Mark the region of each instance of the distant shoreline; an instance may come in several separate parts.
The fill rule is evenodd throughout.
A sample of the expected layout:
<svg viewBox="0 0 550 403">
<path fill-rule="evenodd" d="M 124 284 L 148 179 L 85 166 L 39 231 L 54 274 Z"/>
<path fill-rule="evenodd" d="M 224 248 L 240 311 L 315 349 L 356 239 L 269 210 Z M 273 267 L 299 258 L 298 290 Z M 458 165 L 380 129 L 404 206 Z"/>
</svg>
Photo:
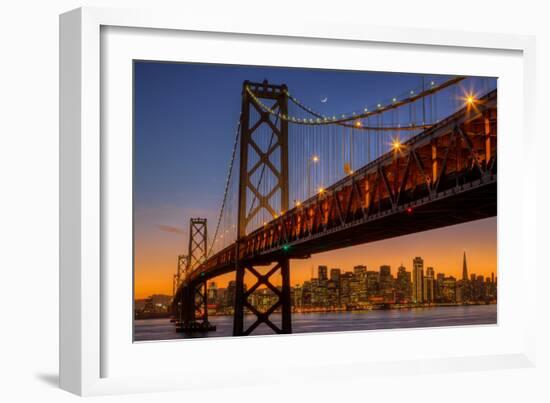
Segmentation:
<svg viewBox="0 0 550 403">
<path fill-rule="evenodd" d="M 139 313 L 135 312 L 134 316 L 134 320 L 142 320 L 155 319 L 159 319 L 170 318 L 172 314 L 170 313 L 172 312 L 166 312 L 146 313 Z"/>
<path fill-rule="evenodd" d="M 445 303 L 423 304 L 389 304 L 382 306 L 374 306 L 369 308 L 365 307 L 360 308 L 348 309 L 341 308 L 328 310 L 324 309 L 292 310 L 293 314 L 326 313 L 357 313 L 382 310 L 420 309 L 425 309 L 447 307 L 481 306 L 488 305 L 493 305 L 497 304 L 497 301 L 489 301 L 491 302 L 459 303 Z M 169 312 L 141 314 L 135 316 L 133 320 L 144 320 L 170 318 L 173 315 Z M 233 313 L 210 313 L 209 316 L 216 317 L 233 316 Z M 252 314 L 247 312 L 246 314 Z"/>
</svg>

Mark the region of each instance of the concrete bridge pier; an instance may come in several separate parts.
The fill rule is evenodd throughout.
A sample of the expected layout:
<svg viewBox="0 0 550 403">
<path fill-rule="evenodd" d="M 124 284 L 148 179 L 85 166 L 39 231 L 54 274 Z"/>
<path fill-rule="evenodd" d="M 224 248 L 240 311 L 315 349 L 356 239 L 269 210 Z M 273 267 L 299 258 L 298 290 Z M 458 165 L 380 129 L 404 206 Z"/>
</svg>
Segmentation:
<svg viewBox="0 0 550 403">
<path fill-rule="evenodd" d="M 176 331 L 188 333 L 193 332 L 213 331 L 217 328 L 210 324 L 208 320 L 207 295 L 207 285 L 206 281 L 202 281 L 197 284 L 187 284 L 181 288 L 181 297 L 178 307 L 178 319 Z"/>
</svg>

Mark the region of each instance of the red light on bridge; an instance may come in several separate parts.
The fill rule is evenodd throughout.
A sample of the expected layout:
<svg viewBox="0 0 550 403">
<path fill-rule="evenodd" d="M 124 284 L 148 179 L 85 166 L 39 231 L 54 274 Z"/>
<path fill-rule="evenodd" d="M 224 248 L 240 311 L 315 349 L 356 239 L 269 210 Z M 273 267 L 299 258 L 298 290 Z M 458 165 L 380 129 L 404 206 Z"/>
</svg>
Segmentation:
<svg viewBox="0 0 550 403">
<path fill-rule="evenodd" d="M 412 214 L 413 212 L 413 211 L 412 207 L 408 207 L 406 210 L 407 214 Z"/>
</svg>

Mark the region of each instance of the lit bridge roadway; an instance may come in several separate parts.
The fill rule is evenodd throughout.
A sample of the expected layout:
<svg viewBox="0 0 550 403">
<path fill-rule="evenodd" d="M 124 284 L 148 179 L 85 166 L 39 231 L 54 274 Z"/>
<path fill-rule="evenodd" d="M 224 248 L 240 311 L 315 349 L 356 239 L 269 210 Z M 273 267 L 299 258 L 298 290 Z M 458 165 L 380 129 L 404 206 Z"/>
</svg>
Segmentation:
<svg viewBox="0 0 550 403">
<path fill-rule="evenodd" d="M 497 184 L 497 95 L 496 90 L 478 100 L 474 106 L 467 106 L 364 166 L 331 186 L 321 190 L 314 196 L 294 207 L 207 259 L 188 274 L 175 295 L 174 301 L 185 301 L 185 290 L 195 290 L 199 284 L 205 284 L 201 296 L 206 307 L 206 280 L 246 267 L 257 277 L 257 282 L 248 292 L 241 290 L 243 297 L 242 304 L 259 317 L 250 330 L 243 329 L 242 318 L 236 318 L 236 335 L 249 333 L 262 322 L 280 333 L 290 332 L 290 322 L 285 330 L 273 325 L 268 316 L 277 309 L 290 310 L 289 294 L 270 284 L 269 277 L 278 267 L 263 275 L 253 268 L 285 260 L 287 278 L 289 269 L 288 259 L 306 258 L 313 254 L 490 217 L 496 216 Z M 280 295 L 281 302 L 267 313 L 258 312 L 247 301 L 248 295 L 262 283 Z M 196 304 L 192 297 L 188 297 L 187 304 Z M 195 319 L 194 313 L 187 313 Z"/>
</svg>

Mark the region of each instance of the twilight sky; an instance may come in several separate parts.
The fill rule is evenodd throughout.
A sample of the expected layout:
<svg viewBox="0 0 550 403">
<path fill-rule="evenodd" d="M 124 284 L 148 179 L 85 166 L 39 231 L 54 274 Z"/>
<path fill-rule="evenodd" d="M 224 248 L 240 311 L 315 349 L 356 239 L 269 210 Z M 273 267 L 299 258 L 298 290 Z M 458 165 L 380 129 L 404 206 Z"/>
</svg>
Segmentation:
<svg viewBox="0 0 550 403">
<path fill-rule="evenodd" d="M 209 232 L 213 233 L 222 196 L 236 125 L 240 111 L 242 82 L 267 79 L 271 82 L 287 84 L 289 91 L 307 105 L 323 113 L 340 113 L 349 112 L 407 92 L 409 88 L 418 88 L 422 83 L 422 75 L 409 74 L 330 71 L 322 70 L 147 62 L 135 62 L 134 157 L 135 170 L 134 185 L 135 298 L 143 298 L 157 293 L 172 294 L 172 275 L 176 271 L 178 254 L 186 253 L 188 238 L 188 221 L 190 217 L 206 217 L 210 223 Z M 316 255 L 308 260 L 292 262 L 291 279 L 293 285 L 311 277 L 311 268 L 321 264 L 348 270 L 359 263 L 376 270 L 382 263 L 391 265 L 393 275 L 401 262 L 410 270 L 414 256 L 423 256 L 426 266 L 433 266 L 437 272 L 460 276 L 463 250 L 467 253 L 470 272 L 487 275 L 496 271 L 496 217 L 469 223 Z M 496 78 L 471 80 L 463 92 L 496 86 Z M 227 275 L 214 280 L 223 287 L 234 276 Z M 440 113 L 451 106 L 441 100 Z M 424 80 L 430 80 L 435 75 L 426 75 Z M 320 102 L 326 96 L 327 102 Z"/>
</svg>

